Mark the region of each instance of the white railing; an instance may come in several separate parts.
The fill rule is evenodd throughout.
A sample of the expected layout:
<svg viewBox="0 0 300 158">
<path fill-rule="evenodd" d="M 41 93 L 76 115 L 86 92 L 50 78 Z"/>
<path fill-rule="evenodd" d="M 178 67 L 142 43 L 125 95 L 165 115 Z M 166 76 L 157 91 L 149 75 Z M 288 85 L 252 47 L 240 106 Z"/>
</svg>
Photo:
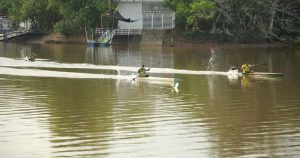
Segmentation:
<svg viewBox="0 0 300 158">
<path fill-rule="evenodd" d="M 116 35 L 141 35 L 142 31 L 141 29 L 116 29 L 115 32 L 116 30 Z"/>
<path fill-rule="evenodd" d="M 95 34 L 98 35 L 102 35 L 106 32 L 108 31 L 112 31 L 112 29 L 108 28 L 96 28 L 95 30 Z"/>
<path fill-rule="evenodd" d="M 110 43 L 112 40 L 115 34 L 115 31 L 113 30 L 107 30 L 104 32 L 103 33 L 98 39 L 98 42 L 101 43 Z"/>
<path fill-rule="evenodd" d="M 95 34 L 98 35 L 102 36 L 108 31 L 112 32 L 113 30 L 115 33 L 115 35 L 141 35 L 142 31 L 142 29 L 114 29 L 114 30 L 106 28 L 96 28 L 95 30 Z"/>
<path fill-rule="evenodd" d="M 170 10 L 162 11 L 157 11 L 147 10 L 143 10 L 142 13 L 145 14 L 174 14 L 174 12 Z"/>
</svg>

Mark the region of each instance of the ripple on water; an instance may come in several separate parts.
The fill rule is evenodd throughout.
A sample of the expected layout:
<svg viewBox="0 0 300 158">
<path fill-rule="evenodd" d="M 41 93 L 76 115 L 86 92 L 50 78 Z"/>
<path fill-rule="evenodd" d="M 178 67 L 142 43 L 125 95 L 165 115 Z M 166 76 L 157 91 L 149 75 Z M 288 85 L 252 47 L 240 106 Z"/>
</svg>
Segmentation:
<svg viewBox="0 0 300 158">
<path fill-rule="evenodd" d="M 296 157 L 299 152 L 300 141 L 299 128 L 299 98 L 295 96 L 272 94 L 267 93 L 267 98 L 262 99 L 264 95 L 260 93 L 260 85 L 248 89 L 232 88 L 222 82 L 225 86 L 212 91 L 205 89 L 206 84 L 194 88 L 201 89 L 195 92 L 184 89 L 178 93 L 173 93 L 167 86 L 144 84 L 146 85 L 129 85 L 120 83 L 117 88 L 114 82 L 101 81 L 91 82 L 85 87 L 85 80 L 77 81 L 61 80 L 55 82 L 65 86 L 59 90 L 59 86 L 47 87 L 40 86 L 47 79 L 41 79 L 39 86 L 33 88 L 29 85 L 25 86 L 26 80 L 16 84 L 5 80 L 0 80 L 9 84 L 0 84 L 0 113 L 0 138 L 0 146 L 9 146 L 0 150 L 6 152 L 5 157 L 11 157 L 17 155 L 33 155 L 30 153 L 40 154 L 42 150 L 45 154 L 32 157 L 254 157 L 258 156 L 273 157 L 285 156 L 290 157 Z M 7 149 L 15 144 L 29 144 L 36 144 L 35 149 L 24 150 L 30 148 Z M 72 84 L 80 85 L 73 93 Z M 265 81 L 258 84 L 264 85 Z"/>
</svg>

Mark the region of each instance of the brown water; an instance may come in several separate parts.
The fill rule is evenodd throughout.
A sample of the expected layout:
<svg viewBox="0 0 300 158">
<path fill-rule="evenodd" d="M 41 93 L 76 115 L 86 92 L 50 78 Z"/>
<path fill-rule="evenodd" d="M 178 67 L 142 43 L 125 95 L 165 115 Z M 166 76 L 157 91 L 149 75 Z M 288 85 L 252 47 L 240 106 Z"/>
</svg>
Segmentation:
<svg viewBox="0 0 300 158">
<path fill-rule="evenodd" d="M 88 48 L 82 45 L 28 45 L 5 43 L 0 43 L 0 101 L 0 157 L 14 158 L 69 157 L 137 158 L 144 157 L 170 158 L 195 157 L 208 158 L 239 157 L 243 158 L 264 157 L 300 157 L 300 50 L 296 48 L 287 47 L 283 48 L 273 47 L 214 47 L 180 48 L 136 47 Z M 88 74 L 117 74 L 116 70 L 102 70 L 101 65 L 111 65 L 140 67 L 141 63 L 158 69 L 171 68 L 169 74 L 157 73 L 151 75 L 162 77 L 174 77 L 181 80 L 177 91 L 167 84 L 146 83 L 106 78 L 89 78 Z M 227 71 L 230 66 L 239 66 L 245 62 L 267 64 L 256 67 L 255 71 L 284 73 L 283 77 L 260 76 L 252 77 L 235 77 L 211 74 L 205 75 L 186 74 L 174 73 L 178 70 L 202 70 Z M 22 59 L 33 50 L 40 60 L 26 63 Z M 133 72 L 121 71 L 120 75 L 128 75 Z M 49 77 L 36 77 L 45 72 Z M 16 63 L 24 63 L 24 66 L 16 66 Z M 76 77 L 77 73 L 81 73 L 81 77 Z M 9 73 L 3 71 L 8 69 Z M 53 68 L 55 64 L 59 65 Z"/>
</svg>

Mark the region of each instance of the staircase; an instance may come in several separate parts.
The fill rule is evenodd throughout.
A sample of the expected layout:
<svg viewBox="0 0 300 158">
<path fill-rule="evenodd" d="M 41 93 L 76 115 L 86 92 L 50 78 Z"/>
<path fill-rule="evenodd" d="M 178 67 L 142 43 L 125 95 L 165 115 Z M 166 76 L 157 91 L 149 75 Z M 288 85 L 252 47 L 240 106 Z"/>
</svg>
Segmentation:
<svg viewBox="0 0 300 158">
<path fill-rule="evenodd" d="M 106 30 L 106 31 L 102 33 L 102 34 L 98 39 L 98 43 L 101 45 L 110 45 L 115 34 L 115 30 Z"/>
</svg>

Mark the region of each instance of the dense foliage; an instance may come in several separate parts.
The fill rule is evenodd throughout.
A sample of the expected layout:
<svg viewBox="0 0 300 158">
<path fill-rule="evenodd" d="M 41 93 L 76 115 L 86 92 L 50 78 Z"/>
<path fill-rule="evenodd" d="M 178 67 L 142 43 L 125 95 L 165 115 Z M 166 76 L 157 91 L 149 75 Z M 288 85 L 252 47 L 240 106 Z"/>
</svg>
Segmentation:
<svg viewBox="0 0 300 158">
<path fill-rule="evenodd" d="M 300 1 L 290 0 L 165 0 L 165 4 L 175 11 L 176 11 L 176 17 L 177 27 L 185 29 L 187 34 L 191 37 L 200 38 L 215 39 L 227 41 L 256 41 L 265 40 L 288 41 L 295 40 L 300 37 Z"/>
<path fill-rule="evenodd" d="M 176 28 L 180 32 L 184 32 L 188 37 L 205 40 L 206 39 L 230 41 L 260 41 L 264 40 L 277 41 L 299 41 L 300 37 L 300 0 L 165 0 L 165 5 L 176 12 Z M 8 14 L 16 23 L 27 20 L 30 20 L 34 29 L 40 31 L 56 31 L 67 35 L 82 32 L 86 26 L 88 29 L 98 27 L 113 27 L 113 19 L 109 16 L 115 8 L 118 1 L 114 0 L 0 0 L 0 14 Z"/>
<path fill-rule="evenodd" d="M 94 28 L 101 25 L 101 19 L 103 14 L 103 19 L 108 18 L 106 15 L 110 8 L 111 0 L 107 1 L 91 0 L 0 0 L 1 7 L 0 8 L 0 14 L 8 14 L 13 21 L 17 23 L 23 21 L 30 20 L 34 30 L 41 31 L 51 31 L 54 29 L 57 31 L 67 35 L 83 31 L 85 27 L 90 28 Z M 111 20 L 102 20 L 106 22 L 102 25 L 111 25 Z"/>
</svg>

